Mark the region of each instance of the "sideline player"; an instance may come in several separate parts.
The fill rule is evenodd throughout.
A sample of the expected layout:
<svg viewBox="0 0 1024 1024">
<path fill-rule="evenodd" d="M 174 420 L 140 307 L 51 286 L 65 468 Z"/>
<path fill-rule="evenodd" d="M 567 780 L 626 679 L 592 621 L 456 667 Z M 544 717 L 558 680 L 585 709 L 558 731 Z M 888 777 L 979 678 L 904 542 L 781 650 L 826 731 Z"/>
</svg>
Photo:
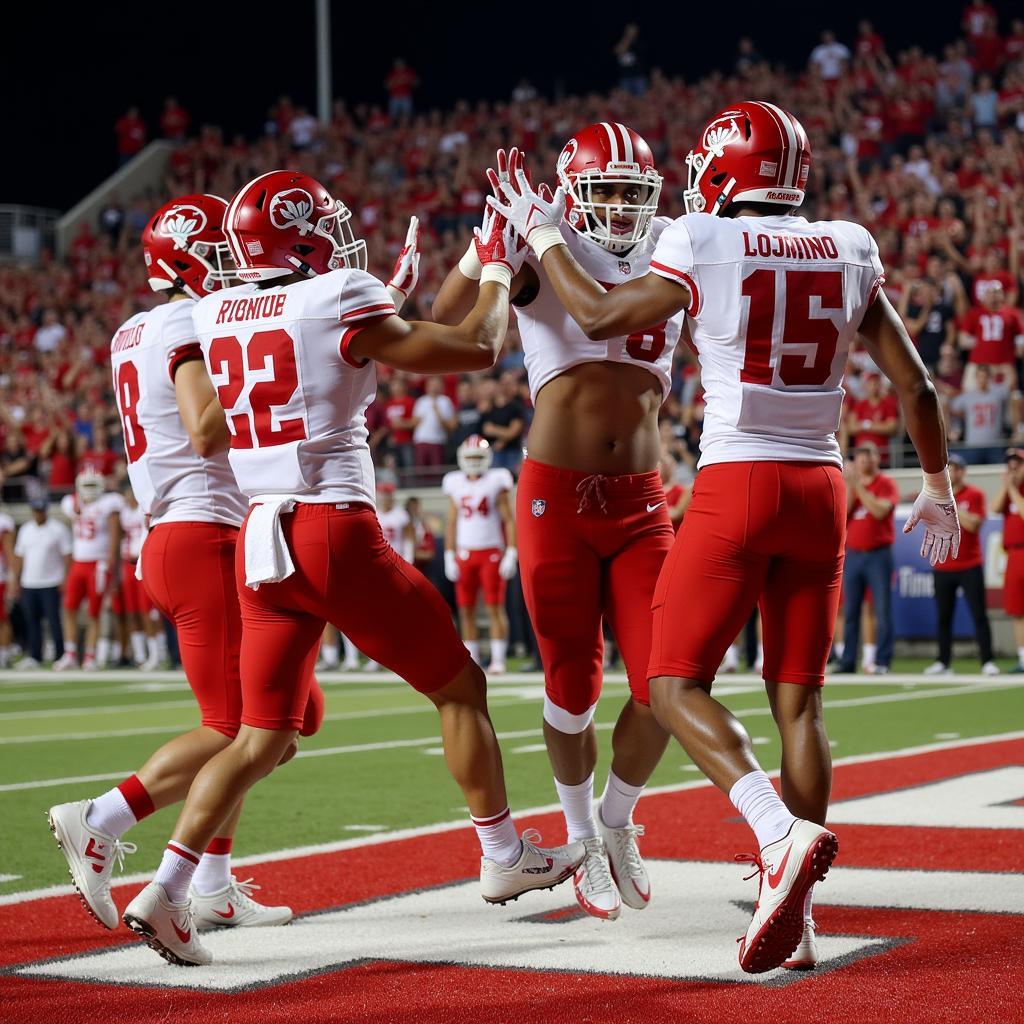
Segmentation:
<svg viewBox="0 0 1024 1024">
<path fill-rule="evenodd" d="M 515 527 L 509 496 L 514 487 L 512 475 L 507 469 L 491 467 L 492 453 L 487 439 L 472 434 L 457 448 L 456 457 L 460 469 L 444 475 L 441 489 L 451 499 L 445 534 L 444 568 L 446 577 L 454 584 L 463 641 L 475 662 L 480 663 L 478 634 L 475 614 L 478 596 L 482 590 L 490 624 L 490 662 L 487 672 L 492 675 L 505 673 L 509 626 L 505 608 L 506 582 L 515 575 L 517 560 Z"/>
<path fill-rule="evenodd" d="M 669 739 L 650 710 L 647 677 L 651 635 L 650 605 L 657 577 L 674 537 L 659 468 L 658 411 L 669 392 L 673 354 L 684 317 L 678 312 L 635 332 L 621 331 L 600 345 L 588 339 L 565 310 L 539 262 L 531 259 L 513 281 L 511 294 L 520 329 L 535 412 L 529 435 L 529 454 L 518 483 L 516 509 L 523 590 L 545 672 L 544 735 L 569 838 L 586 842 L 589 856 L 575 878 L 576 899 L 588 914 L 610 920 L 619 917 L 622 902 L 642 910 L 651 898 L 650 880 L 636 842 L 643 828 L 632 823 L 633 810 Z M 655 217 L 662 183 L 645 140 L 619 123 L 599 123 L 582 130 L 567 143 L 557 161 L 558 180 L 571 198 L 556 227 L 564 247 L 608 290 L 647 272 L 656 241 L 670 220 Z M 599 808 L 593 802 L 597 741 L 593 719 L 602 684 L 603 618 L 609 621 L 626 668 L 631 694 L 619 716 L 612 738 L 613 758 Z M 433 307 L 438 320 L 457 316 L 471 296 L 476 269 L 469 254 L 449 275 Z M 519 154 L 513 149 L 508 158 L 500 151 L 492 188 L 518 171 Z"/>
<path fill-rule="evenodd" d="M 123 504 L 120 513 L 122 535 L 120 568 L 122 588 L 112 597 L 111 611 L 120 618 L 119 647 L 124 656 L 130 656 L 136 666 L 147 672 L 156 669 L 161 662 L 160 641 L 163 633 L 162 625 L 152 618 L 154 606 L 137 575 L 137 565 L 147 531 L 145 514 L 136 499 L 129 480 L 122 487 Z M 114 662 L 119 661 L 115 653 Z"/>
<path fill-rule="evenodd" d="M 935 563 L 959 547 L 959 525 L 950 487 L 944 429 L 934 387 L 902 323 L 880 287 L 884 279 L 876 244 L 864 227 L 845 221 L 809 223 L 794 213 L 803 201 L 812 156 L 805 132 L 794 116 L 770 103 L 742 102 L 715 115 L 688 156 L 687 213 L 663 232 L 651 261 L 651 273 L 608 292 L 575 260 L 562 235 L 564 192 L 546 201 L 520 173 L 487 203 L 509 220 L 541 260 L 548 279 L 583 330 L 595 342 L 646 328 L 684 310 L 699 358 L 706 403 L 699 474 L 689 508 L 656 588 L 650 668 L 652 708 L 706 775 L 729 795 L 756 834 L 760 853 L 749 856 L 760 873 L 759 900 L 739 953 L 740 967 L 755 974 L 781 965 L 812 966 L 815 958 L 809 892 L 824 877 L 837 851 L 837 838 L 824 826 L 831 780 L 831 758 L 822 715 L 821 688 L 841 585 L 845 506 L 841 456 L 835 434 L 842 415 L 842 380 L 849 346 L 859 330 L 874 360 L 893 382 L 924 471 L 924 486 L 905 528 L 925 523 L 923 551 Z M 782 801 L 756 759 L 742 723 L 709 694 L 725 650 L 758 602 L 763 622 L 764 678 L 782 741 Z"/>
<path fill-rule="evenodd" d="M 430 698 L 438 708 L 447 764 L 463 792 L 483 849 L 480 888 L 488 902 L 504 902 L 534 888 L 549 888 L 570 876 L 585 854 L 580 845 L 545 851 L 517 833 L 510 816 L 497 740 L 487 713 L 484 676 L 460 642 L 441 594 L 387 544 L 374 511 L 374 478 L 364 413 L 376 390 L 374 359 L 400 370 L 434 374 L 492 366 L 506 332 L 513 240 L 502 218 L 492 217 L 477 246 L 484 269 L 477 305 L 460 326 L 401 321 L 389 290 L 363 270 L 366 244 L 351 235 L 351 212 L 315 180 L 299 172 L 275 171 L 256 178 L 237 193 L 226 212 L 225 229 L 242 285 L 199 302 L 194 313 L 196 330 L 231 431 L 230 461 L 240 486 L 251 502 L 235 562 L 242 612 L 242 725 L 235 740 L 198 772 L 155 878 L 126 909 L 123 920 L 171 962 L 182 965 L 211 963 L 211 956 L 194 935 L 185 892 L 198 855 L 236 801 L 279 762 L 300 726 L 324 621 L 331 621 L 362 650 Z"/>
<path fill-rule="evenodd" d="M 75 495 L 66 495 L 61 502 L 61 511 L 72 521 L 73 535 L 72 561 L 64 592 L 64 654 L 53 666 L 54 670 L 61 671 L 77 667 L 78 612 L 83 602 L 87 602 L 87 620 L 82 668 L 87 671 L 95 671 L 97 667 L 96 655 L 103 601 L 108 590 L 116 593 L 120 588 L 119 566 L 121 537 L 120 512 L 123 500 L 119 494 L 106 491 L 106 479 L 96 470 L 87 467 L 75 477 Z"/>
<path fill-rule="evenodd" d="M 142 550 L 143 583 L 154 604 L 176 625 L 183 668 L 201 710 L 201 725 L 163 744 L 130 778 L 98 797 L 51 807 L 48 818 L 84 905 L 103 926 L 114 929 L 119 919 L 110 891 L 112 867 L 136 846 L 120 839 L 130 828 L 156 810 L 182 800 L 198 770 L 237 734 L 241 709 L 239 673 L 240 615 L 234 579 L 234 549 L 246 507 L 227 461 L 229 436 L 223 413 L 205 369 L 191 318 L 196 299 L 223 286 L 231 274 L 222 227 L 226 203 L 217 196 L 193 195 L 177 198 L 157 211 L 143 232 L 142 243 L 151 289 L 168 293 L 168 301 L 129 319 L 112 337 L 112 370 L 132 488 L 152 525 Z M 242 803 L 236 800 L 217 822 L 193 880 L 192 905 L 198 926 L 279 925 L 291 920 L 291 908 L 262 906 L 251 899 L 252 887 L 230 875 L 230 850 Z M 314 731 L 322 714 L 322 706 L 311 707 L 304 731 Z"/>
</svg>

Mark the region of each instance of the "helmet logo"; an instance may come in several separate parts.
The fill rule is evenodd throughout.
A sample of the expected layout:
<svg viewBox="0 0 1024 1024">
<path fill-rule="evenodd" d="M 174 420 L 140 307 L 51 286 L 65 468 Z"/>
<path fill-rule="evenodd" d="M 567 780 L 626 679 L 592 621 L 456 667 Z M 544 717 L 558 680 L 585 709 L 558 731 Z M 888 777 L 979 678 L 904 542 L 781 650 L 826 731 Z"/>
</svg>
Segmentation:
<svg viewBox="0 0 1024 1024">
<path fill-rule="evenodd" d="M 722 158 L 726 146 L 741 140 L 742 136 L 734 116 L 725 116 L 717 119 L 710 124 L 705 131 L 703 142 L 703 148 L 717 158 Z"/>
<path fill-rule="evenodd" d="M 564 170 L 576 157 L 578 150 L 578 143 L 575 138 L 571 138 L 564 147 L 559 156 L 557 162 L 557 170 Z"/>
<path fill-rule="evenodd" d="M 171 237 L 176 248 L 185 250 L 188 245 L 188 239 L 192 236 L 199 233 L 206 227 L 207 221 L 205 213 L 197 207 L 192 205 L 177 206 L 164 217 L 161 226 L 161 230 Z"/>
<path fill-rule="evenodd" d="M 271 200 L 269 210 L 271 224 L 280 229 L 298 228 L 303 236 L 314 230 L 309 218 L 314 208 L 313 200 L 309 193 L 302 189 L 292 189 L 275 195 Z"/>
</svg>

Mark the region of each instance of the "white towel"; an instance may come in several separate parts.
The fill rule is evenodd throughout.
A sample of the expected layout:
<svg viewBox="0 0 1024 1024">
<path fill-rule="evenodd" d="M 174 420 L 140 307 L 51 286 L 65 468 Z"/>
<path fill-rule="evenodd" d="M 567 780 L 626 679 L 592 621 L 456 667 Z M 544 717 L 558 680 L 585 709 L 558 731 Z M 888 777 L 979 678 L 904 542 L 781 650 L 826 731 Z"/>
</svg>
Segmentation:
<svg viewBox="0 0 1024 1024">
<path fill-rule="evenodd" d="M 294 573 L 295 569 L 280 522 L 281 514 L 291 512 L 294 508 L 294 500 L 287 498 L 263 502 L 253 508 L 246 523 L 245 548 L 246 585 L 255 590 L 263 583 L 279 582 Z"/>
</svg>

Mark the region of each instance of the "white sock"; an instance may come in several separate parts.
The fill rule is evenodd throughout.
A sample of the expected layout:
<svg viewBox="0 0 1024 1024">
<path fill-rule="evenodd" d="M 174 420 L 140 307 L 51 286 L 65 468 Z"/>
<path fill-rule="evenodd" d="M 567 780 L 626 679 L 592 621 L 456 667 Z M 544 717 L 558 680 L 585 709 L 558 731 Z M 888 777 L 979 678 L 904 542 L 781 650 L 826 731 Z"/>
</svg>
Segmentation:
<svg viewBox="0 0 1024 1024">
<path fill-rule="evenodd" d="M 206 851 L 202 856 L 192 878 L 192 887 L 201 895 L 211 895 L 224 889 L 231 883 L 231 854 L 212 854 Z"/>
<path fill-rule="evenodd" d="M 479 663 L 480 659 L 479 652 L 479 641 L 464 641 L 465 646 L 469 652 L 474 662 Z"/>
<path fill-rule="evenodd" d="M 73 656 L 77 654 L 77 643 L 65 640 L 64 645 L 64 653 Z"/>
<path fill-rule="evenodd" d="M 494 639 L 490 640 L 491 658 L 492 663 L 505 664 L 506 660 L 507 646 L 507 640 L 503 639 Z"/>
<path fill-rule="evenodd" d="M 113 641 L 111 645 L 110 659 L 113 664 L 120 662 L 122 653 L 122 647 L 119 641 Z"/>
<path fill-rule="evenodd" d="M 166 634 L 161 627 L 155 637 L 156 644 L 155 648 L 157 661 L 164 661 L 168 660 L 168 643 Z"/>
<path fill-rule="evenodd" d="M 91 828 L 118 838 L 136 824 L 137 820 L 120 789 L 116 787 L 91 801 L 86 818 L 86 822 Z"/>
<path fill-rule="evenodd" d="M 605 825 L 611 828 L 622 828 L 632 823 L 632 813 L 645 786 L 633 786 L 620 779 L 613 771 L 609 770 L 606 786 L 599 805 L 599 814 Z"/>
<path fill-rule="evenodd" d="M 321 654 L 324 664 L 329 668 L 335 668 L 339 665 L 340 659 L 340 650 L 338 644 L 323 644 L 321 647 Z"/>
<path fill-rule="evenodd" d="M 186 900 L 190 883 L 200 860 L 200 855 L 181 844 L 172 841 L 168 843 L 153 881 L 163 886 L 169 900 L 173 903 L 182 903 Z"/>
<path fill-rule="evenodd" d="M 1024 666 L 1024 647 L 1018 647 L 1017 651 L 1018 655 L 1018 663 Z"/>
<path fill-rule="evenodd" d="M 804 922 L 813 922 L 812 912 L 813 892 L 813 885 L 808 890 L 805 898 L 803 912 Z"/>
<path fill-rule="evenodd" d="M 863 647 L 863 663 L 866 665 L 875 665 L 877 654 L 877 645 L 872 643 L 865 643 Z"/>
<path fill-rule="evenodd" d="M 555 785 L 566 821 L 568 838 L 570 842 L 578 840 L 597 837 L 598 833 L 594 812 L 593 801 L 594 777 L 592 773 L 585 781 L 576 785 L 566 785 L 555 779 Z"/>
<path fill-rule="evenodd" d="M 783 838 L 789 831 L 796 819 L 783 804 L 767 774 L 759 769 L 742 777 L 731 789 L 729 795 L 730 799 L 754 831 L 761 849 Z"/>
<path fill-rule="evenodd" d="M 508 807 L 493 817 L 479 819 L 471 817 L 481 845 L 483 856 L 505 866 L 510 866 L 518 861 L 522 853 L 522 844 L 512 820 Z"/>
<path fill-rule="evenodd" d="M 145 633 L 141 631 L 131 631 L 130 640 L 133 660 L 138 664 L 142 664 L 147 659 L 147 645 Z"/>
<path fill-rule="evenodd" d="M 842 659 L 845 649 L 845 643 L 842 641 L 834 641 L 833 646 L 837 658 Z"/>
<path fill-rule="evenodd" d="M 111 641 L 107 638 L 99 638 L 96 650 L 96 659 L 101 665 L 105 665 L 109 663 L 111 650 Z"/>
<path fill-rule="evenodd" d="M 754 668 L 759 669 L 763 666 L 764 658 L 764 651 L 763 644 L 757 644 L 757 651 L 755 664 Z"/>
<path fill-rule="evenodd" d="M 739 659 L 738 650 L 736 645 L 730 645 L 725 653 L 724 662 L 726 669 L 735 669 L 738 667 Z"/>
<path fill-rule="evenodd" d="M 348 667 L 354 667 L 358 665 L 358 650 L 352 641 L 347 637 L 342 634 L 342 641 L 344 646 L 345 658 L 345 665 Z"/>
<path fill-rule="evenodd" d="M 162 660 L 161 653 L 160 635 L 146 637 L 146 647 L 147 657 L 143 660 L 149 660 L 154 662 L 158 662 Z"/>
</svg>

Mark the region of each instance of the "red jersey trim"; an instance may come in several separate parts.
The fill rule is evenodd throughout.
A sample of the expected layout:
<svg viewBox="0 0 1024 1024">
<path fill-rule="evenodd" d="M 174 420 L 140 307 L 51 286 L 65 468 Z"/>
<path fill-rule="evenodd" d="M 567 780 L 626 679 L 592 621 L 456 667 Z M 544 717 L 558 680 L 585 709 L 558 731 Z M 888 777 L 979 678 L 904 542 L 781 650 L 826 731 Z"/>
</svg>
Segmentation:
<svg viewBox="0 0 1024 1024">
<path fill-rule="evenodd" d="M 173 382 L 178 368 L 184 363 L 203 358 L 200 344 L 196 342 L 190 342 L 172 349 L 168 356 L 168 369 L 171 381 Z"/>
<path fill-rule="evenodd" d="M 661 276 L 670 276 L 678 280 L 689 289 L 691 301 L 685 312 L 689 317 L 696 317 L 700 310 L 702 297 L 692 277 L 684 272 L 655 261 L 651 261 L 650 268 Z"/>
<path fill-rule="evenodd" d="M 391 313 L 374 316 L 357 325 L 353 325 L 344 330 L 339 343 L 339 353 L 344 361 L 354 368 L 361 369 L 368 365 L 370 358 L 359 361 L 350 355 L 349 349 L 353 340 L 361 331 L 378 323 L 394 312 L 393 307 L 387 307 L 391 309 Z"/>
<path fill-rule="evenodd" d="M 390 315 L 396 313 L 393 303 L 389 302 L 364 307 L 351 311 L 345 313 L 341 319 L 343 323 L 349 321 L 358 319 L 377 314 L 385 313 Z"/>
</svg>

